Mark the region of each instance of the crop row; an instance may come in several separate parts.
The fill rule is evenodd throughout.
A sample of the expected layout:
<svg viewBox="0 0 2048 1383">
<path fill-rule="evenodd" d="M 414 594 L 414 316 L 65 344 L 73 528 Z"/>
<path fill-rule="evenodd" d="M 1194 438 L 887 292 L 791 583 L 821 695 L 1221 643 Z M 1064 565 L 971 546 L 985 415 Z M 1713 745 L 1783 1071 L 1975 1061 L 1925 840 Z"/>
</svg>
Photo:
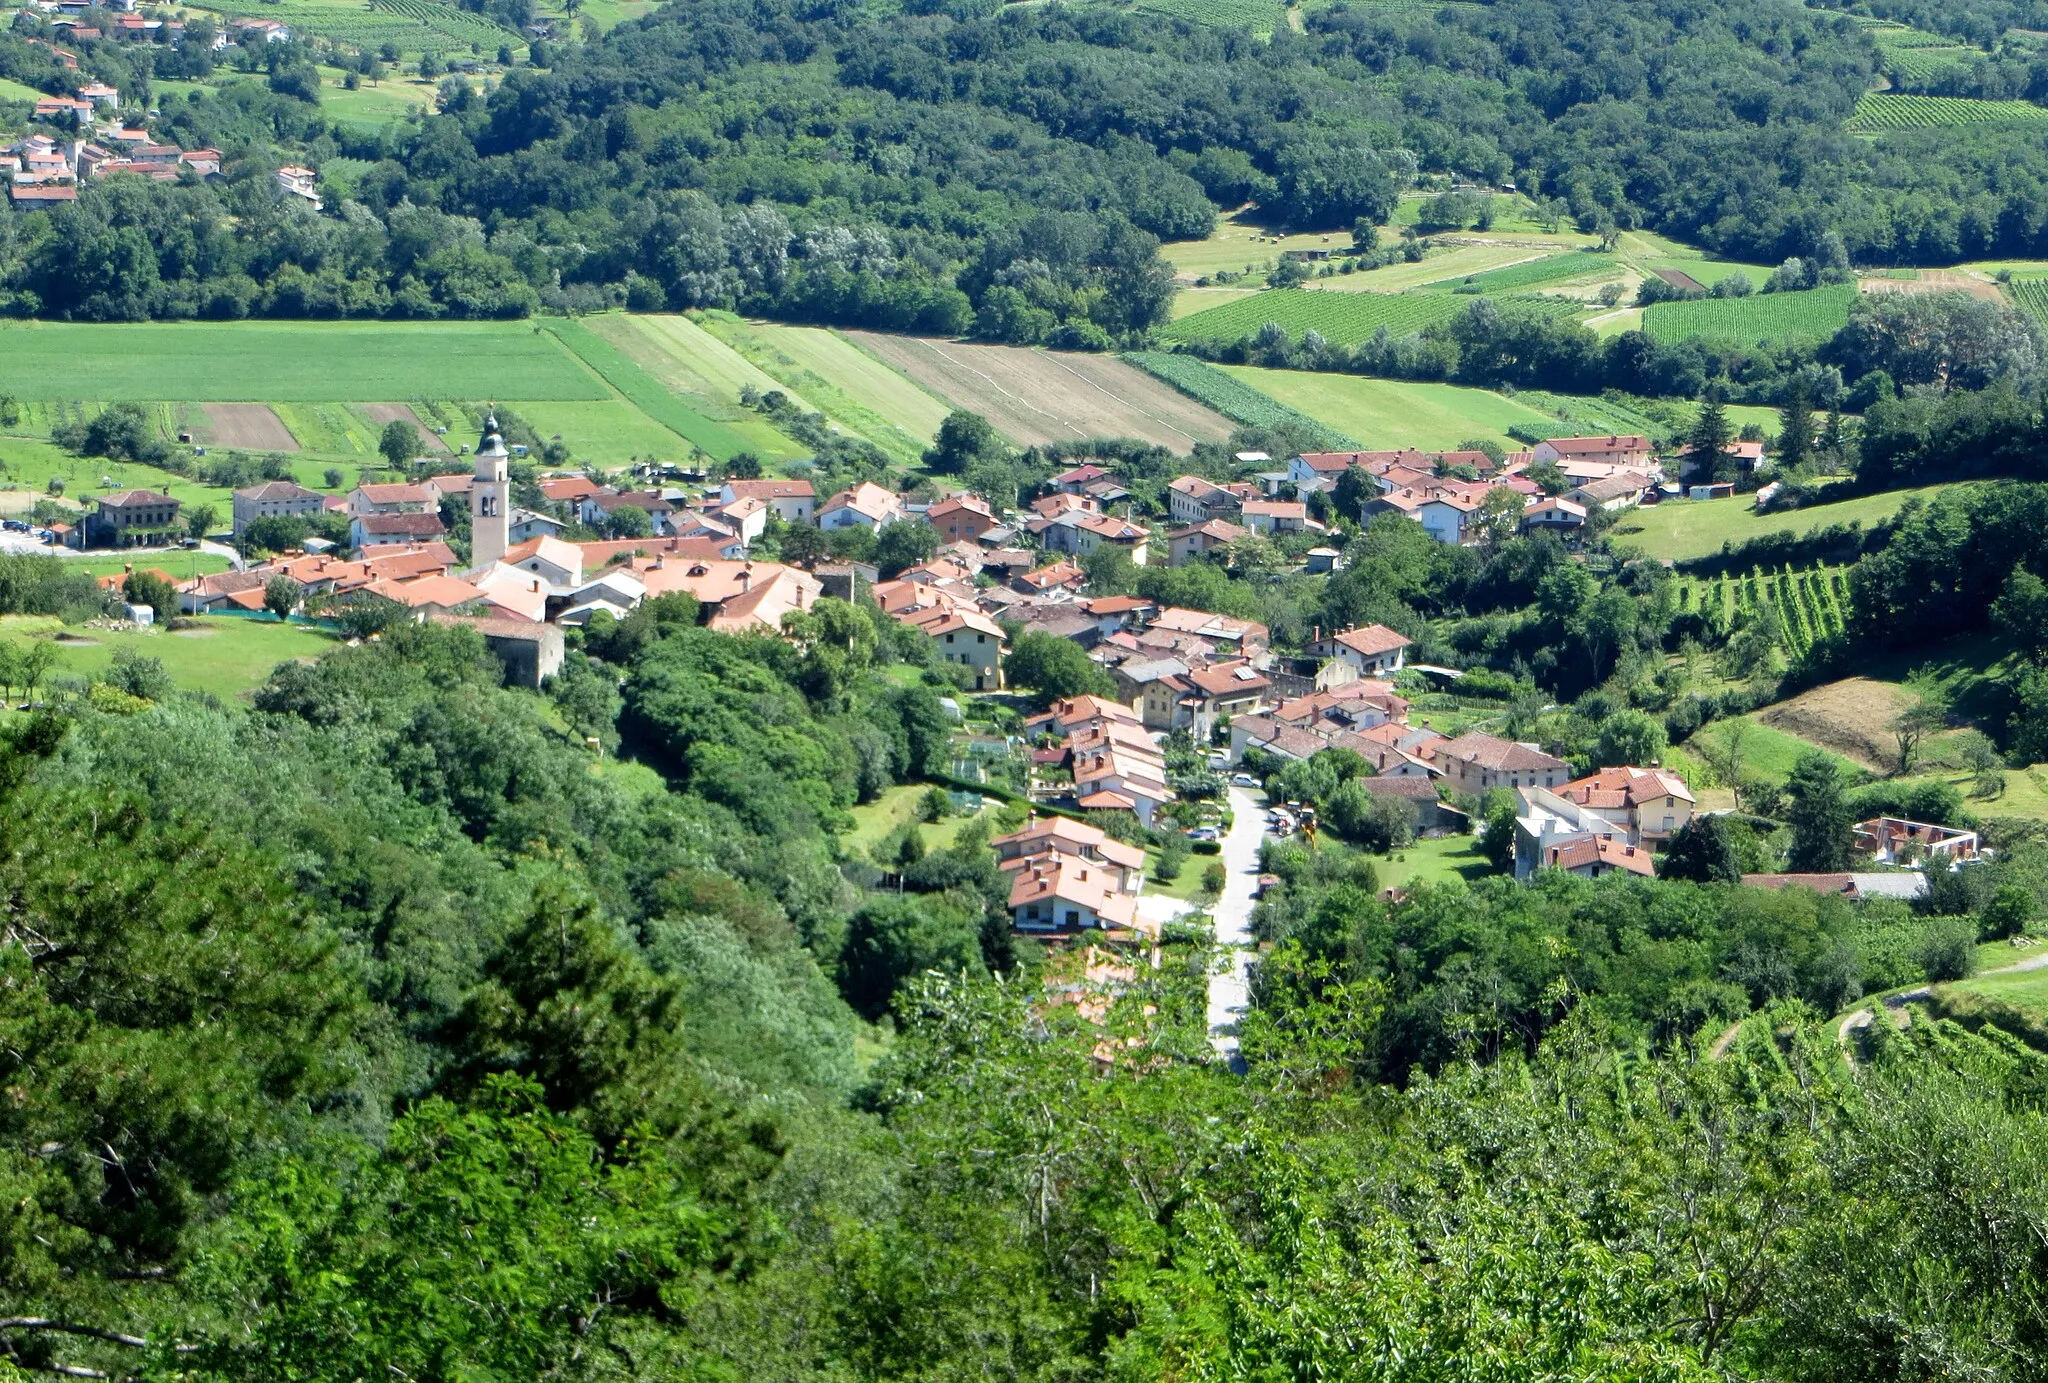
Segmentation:
<svg viewBox="0 0 2048 1383">
<path fill-rule="evenodd" d="M 2006 285 L 2006 290 L 2017 306 L 2043 324 L 2048 326 L 2048 277 L 2033 277 L 2029 278 L 2015 278 Z"/>
<path fill-rule="evenodd" d="M 1786 649 L 1795 657 L 1803 656 L 1818 640 L 1840 636 L 1844 631 L 1844 610 L 1849 598 L 1844 569 L 1817 566 L 1807 570 L 1785 569 L 1776 573 L 1760 572 L 1739 576 L 1728 576 L 1680 588 L 1680 609 L 1697 607 L 1704 612 L 1717 612 L 1727 622 L 1741 615 L 1755 616 L 1767 609 L 1775 613 Z"/>
<path fill-rule="evenodd" d="M 2048 120 L 2048 109 L 2020 100 L 1995 101 L 1892 93 L 1867 93 L 1861 97 L 1846 127 L 1850 132 L 1881 132 L 1894 129 L 1939 128 L 1991 123 L 2021 123 Z"/>
<path fill-rule="evenodd" d="M 1872 39 L 1882 49 L 1948 48 L 1961 46 L 1951 37 L 1909 28 L 1894 29 L 1879 29 L 1872 32 Z"/>
<path fill-rule="evenodd" d="M 1427 290 L 1446 291 L 1458 294 L 1489 294 L 1513 291 L 1566 280 L 1612 268 L 1616 261 L 1611 255 L 1586 253 L 1581 251 L 1556 255 L 1426 285 Z"/>
<path fill-rule="evenodd" d="M 1285 6 L 1278 0 L 1139 0 L 1139 9 L 1194 23 L 1215 27 L 1247 29 L 1255 33 L 1269 34 L 1286 23 Z"/>
<path fill-rule="evenodd" d="M 1274 399 L 1242 381 L 1191 356 L 1161 352 L 1131 352 L 1122 358 L 1235 422 L 1252 427 L 1289 426 L 1305 430 L 1315 437 L 1317 446 L 1327 450 L 1357 450 L 1362 444 Z"/>
<path fill-rule="evenodd" d="M 1577 435 L 1630 434 L 1655 435 L 1660 429 L 1654 421 L 1631 407 L 1600 397 L 1572 396 L 1525 390 L 1517 394 L 1518 401 L 1561 418 Z"/>
<path fill-rule="evenodd" d="M 1314 330 L 1334 344 L 1355 345 L 1368 339 L 1381 327 L 1401 336 L 1457 314 L 1466 306 L 1450 295 L 1400 294 L 1274 289 L 1199 312 L 1170 324 L 1164 334 L 1183 340 L 1234 340 L 1257 332 L 1268 323 L 1275 323 L 1297 340 L 1307 331 Z"/>
<path fill-rule="evenodd" d="M 444 4 L 433 3 L 429 0 L 370 0 L 372 10 L 389 12 L 415 20 L 449 36 L 466 42 L 491 43 L 502 42 L 507 34 L 506 30 L 491 20 Z"/>
<path fill-rule="evenodd" d="M 1653 340 L 1668 343 L 1695 337 L 1707 337 L 1754 345 L 1770 340 L 1827 337 L 1844 326 L 1857 291 L 1851 284 L 1797 292 L 1760 294 L 1745 298 L 1710 299 L 1656 304 L 1644 310 L 1643 329 Z"/>
</svg>

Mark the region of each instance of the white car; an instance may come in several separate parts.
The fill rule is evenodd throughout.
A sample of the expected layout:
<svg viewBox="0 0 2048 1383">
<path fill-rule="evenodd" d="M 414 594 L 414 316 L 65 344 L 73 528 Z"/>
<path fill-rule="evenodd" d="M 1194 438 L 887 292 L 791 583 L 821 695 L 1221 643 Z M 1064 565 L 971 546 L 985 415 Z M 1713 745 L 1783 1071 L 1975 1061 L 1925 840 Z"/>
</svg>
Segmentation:
<svg viewBox="0 0 2048 1383">
<path fill-rule="evenodd" d="M 1259 786 L 1259 780 L 1247 773 L 1237 773 L 1231 780 L 1233 786 L 1248 788 L 1255 788 Z"/>
</svg>

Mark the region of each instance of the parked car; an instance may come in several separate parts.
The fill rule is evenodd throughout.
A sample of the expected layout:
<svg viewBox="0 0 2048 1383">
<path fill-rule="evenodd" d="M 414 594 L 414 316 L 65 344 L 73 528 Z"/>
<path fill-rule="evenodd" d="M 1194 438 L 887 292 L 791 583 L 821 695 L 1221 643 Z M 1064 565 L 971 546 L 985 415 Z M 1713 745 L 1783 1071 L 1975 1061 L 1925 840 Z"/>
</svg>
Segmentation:
<svg viewBox="0 0 2048 1383">
<path fill-rule="evenodd" d="M 1215 827 L 1204 826 L 1189 829 L 1184 833 L 1190 840 L 1205 841 L 1211 841 L 1219 839 L 1219 833 Z"/>
<path fill-rule="evenodd" d="M 1259 786 L 1259 780 L 1247 773 L 1238 773 L 1232 777 L 1231 782 L 1233 786 L 1248 788 L 1255 788 Z"/>
</svg>

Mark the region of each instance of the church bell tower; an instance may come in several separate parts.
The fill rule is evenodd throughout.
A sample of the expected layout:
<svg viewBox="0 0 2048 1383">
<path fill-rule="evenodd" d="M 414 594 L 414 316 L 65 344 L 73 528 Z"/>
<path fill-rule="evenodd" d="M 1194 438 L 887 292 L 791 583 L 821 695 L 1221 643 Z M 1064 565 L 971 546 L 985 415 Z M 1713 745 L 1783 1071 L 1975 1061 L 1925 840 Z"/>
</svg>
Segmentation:
<svg viewBox="0 0 2048 1383">
<path fill-rule="evenodd" d="M 509 457 L 493 410 L 486 417 L 476 453 L 475 481 L 471 491 L 471 529 L 472 565 L 476 568 L 484 568 L 499 560 L 509 547 L 510 510 Z"/>
</svg>

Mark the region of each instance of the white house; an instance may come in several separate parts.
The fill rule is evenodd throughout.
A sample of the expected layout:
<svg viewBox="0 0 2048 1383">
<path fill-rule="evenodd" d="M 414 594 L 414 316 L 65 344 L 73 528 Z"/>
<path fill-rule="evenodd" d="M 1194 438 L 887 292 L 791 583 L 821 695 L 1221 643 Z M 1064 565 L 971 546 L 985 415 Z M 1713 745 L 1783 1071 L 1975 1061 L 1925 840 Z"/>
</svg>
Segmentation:
<svg viewBox="0 0 2048 1383">
<path fill-rule="evenodd" d="M 896 494 L 872 482 L 864 482 L 833 495 L 818 511 L 819 528 L 829 531 L 857 527 L 877 530 L 903 518 L 902 503 Z"/>
</svg>

